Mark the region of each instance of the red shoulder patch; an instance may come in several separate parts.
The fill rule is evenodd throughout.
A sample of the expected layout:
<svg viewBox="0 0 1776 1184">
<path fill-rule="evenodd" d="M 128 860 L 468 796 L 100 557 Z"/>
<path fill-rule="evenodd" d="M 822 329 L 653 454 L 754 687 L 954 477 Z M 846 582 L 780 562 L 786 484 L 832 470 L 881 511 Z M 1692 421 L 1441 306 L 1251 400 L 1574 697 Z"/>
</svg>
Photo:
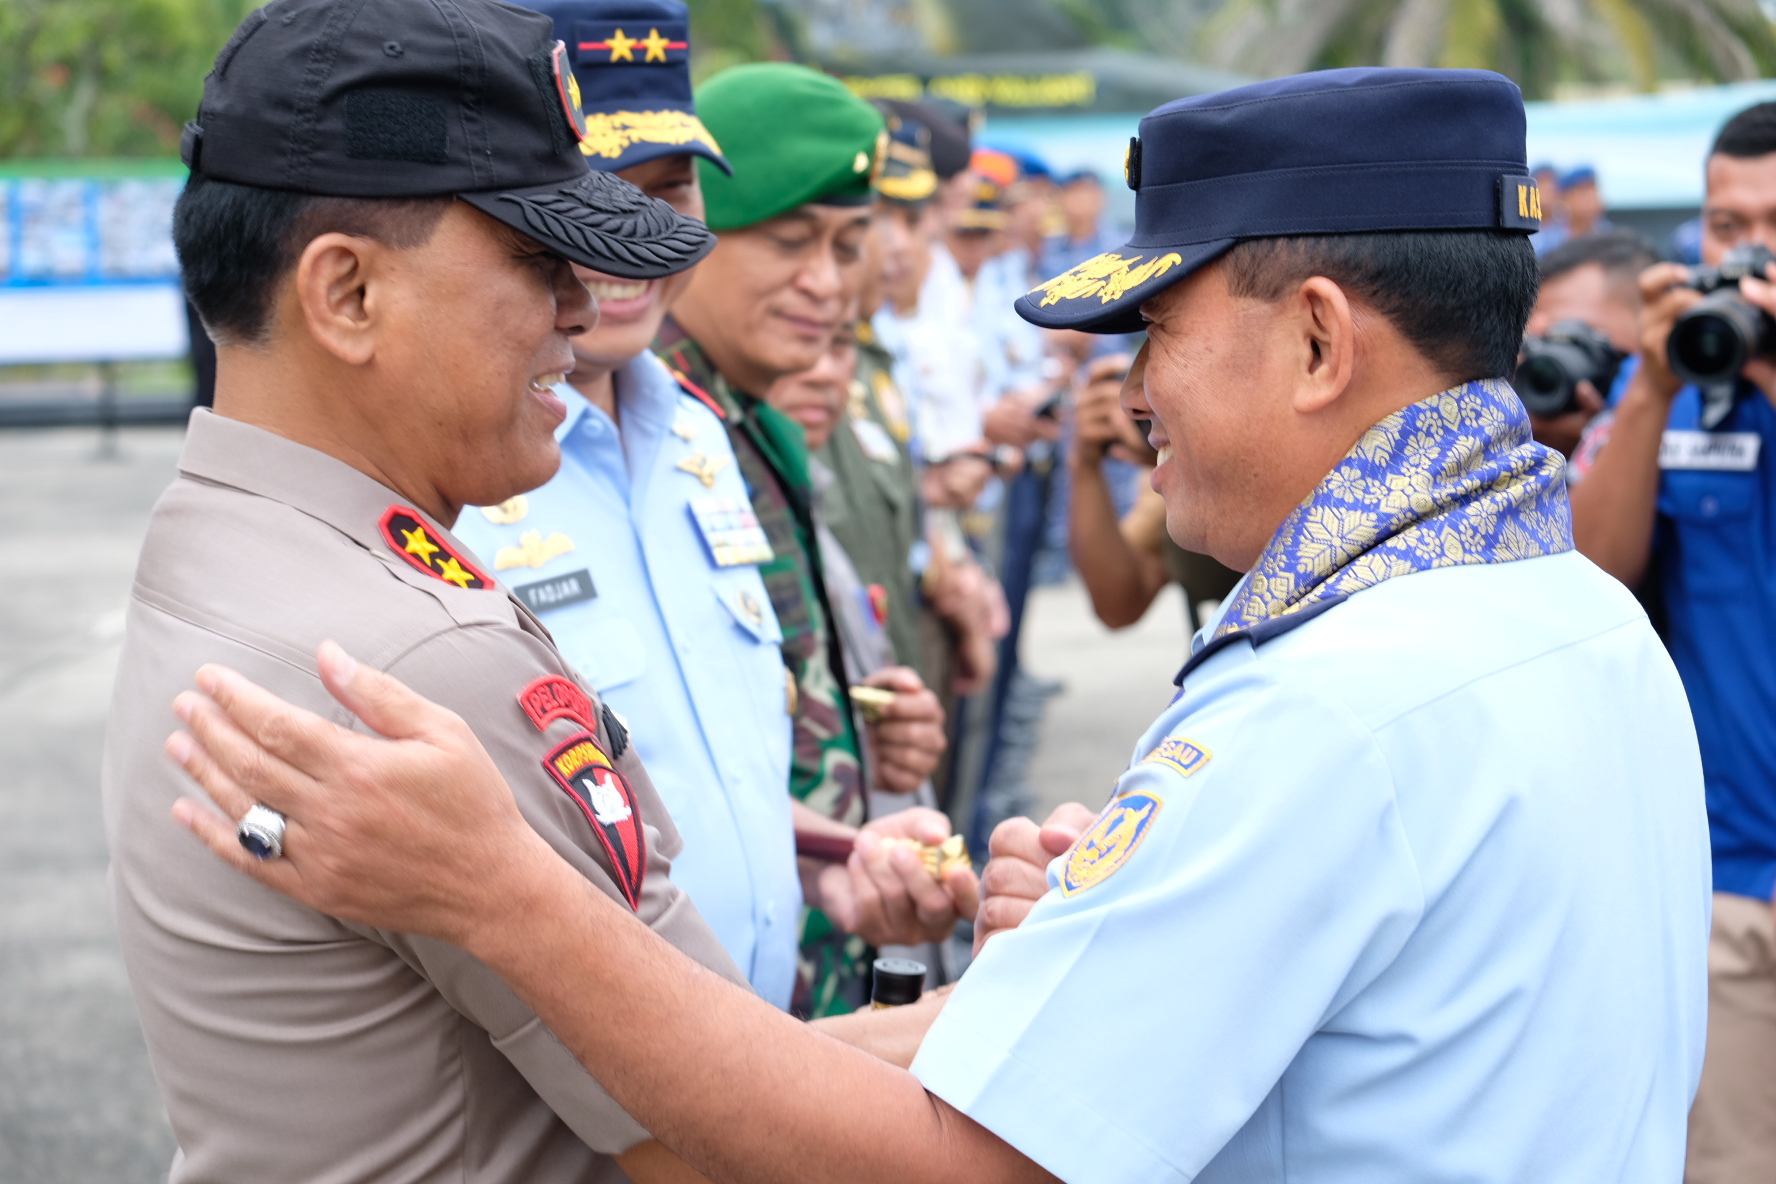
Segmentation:
<svg viewBox="0 0 1776 1184">
<path fill-rule="evenodd" d="M 709 394 L 693 382 L 679 369 L 668 367 L 673 376 L 684 391 L 700 401 L 718 418 L 725 422 L 726 416 L 724 411 Z"/>
<path fill-rule="evenodd" d="M 380 532 L 391 549 L 411 566 L 435 578 L 458 587 L 480 589 L 493 586 L 493 582 L 428 526 L 415 510 L 393 504 L 385 511 L 379 522 Z"/>
<path fill-rule="evenodd" d="M 578 685 L 565 676 L 552 675 L 538 678 L 523 688 L 517 696 L 518 703 L 539 731 L 544 731 L 555 720 L 565 718 L 573 720 L 589 731 L 595 729 L 596 723 L 590 699 Z"/>
<path fill-rule="evenodd" d="M 633 910 L 637 909 L 645 872 L 646 852 L 640 812 L 631 786 L 598 746 L 590 731 L 576 734 L 543 758 L 544 767 L 581 810 L 606 852 L 616 884 Z"/>
</svg>

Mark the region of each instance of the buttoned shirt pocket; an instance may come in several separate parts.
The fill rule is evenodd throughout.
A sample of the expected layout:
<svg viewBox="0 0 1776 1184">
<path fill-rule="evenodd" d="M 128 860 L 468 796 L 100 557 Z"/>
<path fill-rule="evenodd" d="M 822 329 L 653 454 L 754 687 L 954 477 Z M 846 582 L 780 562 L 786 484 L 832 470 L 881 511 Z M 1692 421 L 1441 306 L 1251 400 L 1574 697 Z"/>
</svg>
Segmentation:
<svg viewBox="0 0 1776 1184">
<path fill-rule="evenodd" d="M 561 653 L 601 694 L 641 677 L 647 669 L 647 653 L 638 631 L 625 616 L 611 615 L 594 620 L 583 627 L 559 630 L 556 640 Z"/>
<path fill-rule="evenodd" d="M 747 566 L 717 570 L 711 573 L 711 586 L 715 595 L 740 629 L 760 644 L 781 645 L 782 633 L 761 578 L 755 566 Z"/>
<path fill-rule="evenodd" d="M 1691 470 L 1668 470 L 1664 474 L 1658 505 L 1660 514 L 1670 520 L 1675 545 L 1683 555 L 1678 571 L 1688 593 L 1699 596 L 1738 594 L 1751 586 L 1753 574 L 1745 559 L 1753 509 L 1761 486 L 1758 473 Z"/>
</svg>

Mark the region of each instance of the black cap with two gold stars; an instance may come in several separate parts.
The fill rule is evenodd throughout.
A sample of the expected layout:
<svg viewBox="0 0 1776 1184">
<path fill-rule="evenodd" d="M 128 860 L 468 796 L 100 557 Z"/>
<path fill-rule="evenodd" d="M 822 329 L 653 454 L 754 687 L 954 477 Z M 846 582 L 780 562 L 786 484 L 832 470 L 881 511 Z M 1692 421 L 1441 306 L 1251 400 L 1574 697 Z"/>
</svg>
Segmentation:
<svg viewBox="0 0 1776 1184">
<path fill-rule="evenodd" d="M 551 22 L 539 14 L 492 0 L 276 0 L 248 15 L 216 58 L 195 120 L 186 125 L 180 153 L 194 175 L 268 189 L 341 197 L 390 198 L 454 195 L 580 264 L 622 278 L 648 279 L 680 272 L 710 251 L 714 239 L 703 226 L 617 178 L 589 171 L 579 146 L 586 130 L 565 46 L 552 36 Z"/>
</svg>

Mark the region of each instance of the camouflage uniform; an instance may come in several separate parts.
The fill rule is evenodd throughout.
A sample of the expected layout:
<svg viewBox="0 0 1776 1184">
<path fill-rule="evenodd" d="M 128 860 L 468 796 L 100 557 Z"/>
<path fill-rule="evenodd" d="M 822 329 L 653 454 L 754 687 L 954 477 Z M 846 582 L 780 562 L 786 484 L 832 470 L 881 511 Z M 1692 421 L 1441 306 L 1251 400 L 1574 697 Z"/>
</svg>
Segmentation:
<svg viewBox="0 0 1776 1184">
<path fill-rule="evenodd" d="M 815 811 L 848 825 L 859 826 L 867 819 L 860 737 L 854 719 L 814 538 L 805 440 L 799 426 L 752 395 L 732 389 L 695 342 L 668 318 L 653 349 L 667 364 L 718 404 L 756 515 L 777 557 L 759 568 L 783 633 L 782 646 L 792 704 L 793 740 L 790 793 Z M 803 909 L 800 964 L 792 1012 L 805 1016 L 845 1014 L 867 1001 L 873 952 L 863 940 L 843 933 L 817 908 Z"/>
</svg>

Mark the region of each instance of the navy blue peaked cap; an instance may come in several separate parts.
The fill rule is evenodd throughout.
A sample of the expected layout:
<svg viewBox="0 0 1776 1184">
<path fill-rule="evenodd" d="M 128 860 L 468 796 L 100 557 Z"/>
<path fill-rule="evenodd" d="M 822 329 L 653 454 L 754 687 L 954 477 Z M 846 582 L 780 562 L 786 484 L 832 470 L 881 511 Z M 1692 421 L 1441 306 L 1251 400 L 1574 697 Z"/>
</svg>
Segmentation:
<svg viewBox="0 0 1776 1184">
<path fill-rule="evenodd" d="M 689 18 L 687 6 L 679 0 L 518 0 L 522 5 L 552 18 L 556 38 L 565 42 L 588 131 L 580 146 L 593 170 L 616 172 L 665 155 L 690 154 L 706 157 L 728 174 L 732 172 L 713 136 L 696 116 L 690 72 Z"/>
<path fill-rule="evenodd" d="M 1478 70 L 1361 68 L 1306 73 L 1169 103 L 1146 115 L 1129 147 L 1125 179 L 1136 192 L 1136 231 L 1128 243 L 1050 280 L 1017 301 L 1019 315 L 1040 326 L 1110 333 L 1138 331 L 1140 305 L 1246 239 L 1310 234 L 1486 228 L 1529 235 L 1540 228 L 1539 194 L 1526 166 L 1524 105 L 1518 87 L 1502 75 Z"/>
</svg>

